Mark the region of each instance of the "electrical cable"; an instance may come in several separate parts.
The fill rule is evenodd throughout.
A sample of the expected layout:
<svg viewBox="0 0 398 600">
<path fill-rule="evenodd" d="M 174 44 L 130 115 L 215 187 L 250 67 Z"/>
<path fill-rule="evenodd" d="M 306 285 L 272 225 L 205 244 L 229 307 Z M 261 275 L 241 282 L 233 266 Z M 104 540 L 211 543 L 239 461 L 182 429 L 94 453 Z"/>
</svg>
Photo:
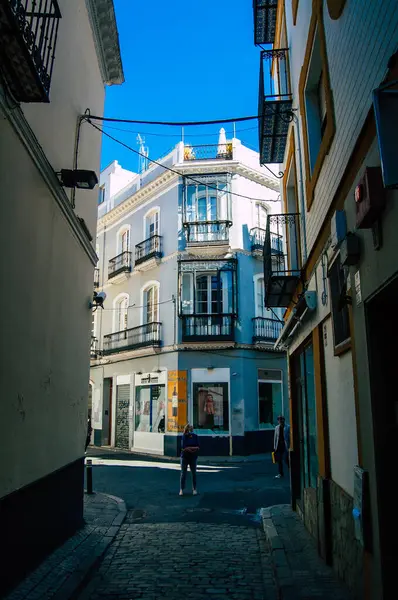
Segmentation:
<svg viewBox="0 0 398 600">
<path fill-rule="evenodd" d="M 159 166 L 165 170 L 169 171 L 197 184 L 213 190 L 220 191 L 217 187 L 212 186 L 208 184 L 203 183 L 203 181 L 197 180 L 190 176 L 180 172 L 161 163 L 155 160 L 149 158 L 143 154 L 108 133 L 93 123 L 91 123 L 90 118 L 87 118 L 87 122 L 94 128 L 110 139 L 134 153 L 145 158 L 150 162 L 155 164 Z M 280 200 L 276 199 L 255 198 L 240 194 L 236 192 L 228 192 L 233 196 L 241 197 L 242 198 L 257 202 L 277 202 Z"/>
<path fill-rule="evenodd" d="M 140 305 L 138 306 L 134 304 L 132 305 L 127 306 L 127 310 L 134 308 L 134 309 L 145 308 L 146 308 L 147 305 Z M 166 304 L 172 302 L 174 302 L 173 299 L 170 299 L 165 301 L 159 302 L 156 303 L 157 306 L 160 305 Z M 117 308 L 102 308 L 102 310 L 107 311 L 118 311 L 121 309 Z"/>
<path fill-rule="evenodd" d="M 124 119 L 105 117 L 104 116 L 90 115 L 90 119 L 106 122 L 114 122 L 136 124 L 158 125 L 163 126 L 176 126 L 180 127 L 187 126 L 198 126 L 219 124 L 228 123 L 240 122 L 258 119 L 262 117 L 258 115 L 235 118 L 213 120 L 207 121 L 198 121 L 176 122 L 152 121 L 140 120 Z"/>
<path fill-rule="evenodd" d="M 172 137 L 181 139 L 181 134 L 165 134 L 141 131 L 135 131 L 128 129 L 124 129 L 107 125 L 103 125 L 108 129 L 127 133 L 131 133 L 137 135 L 139 134 L 144 135 L 158 137 L 166 137 L 164 138 Z M 236 133 L 240 133 L 244 132 L 257 130 L 257 127 L 250 127 L 252 128 L 247 128 L 236 130 Z M 208 133 L 206 134 L 200 134 L 200 137 L 218 137 L 220 133 Z M 186 137 L 186 131 L 183 136 Z"/>
</svg>

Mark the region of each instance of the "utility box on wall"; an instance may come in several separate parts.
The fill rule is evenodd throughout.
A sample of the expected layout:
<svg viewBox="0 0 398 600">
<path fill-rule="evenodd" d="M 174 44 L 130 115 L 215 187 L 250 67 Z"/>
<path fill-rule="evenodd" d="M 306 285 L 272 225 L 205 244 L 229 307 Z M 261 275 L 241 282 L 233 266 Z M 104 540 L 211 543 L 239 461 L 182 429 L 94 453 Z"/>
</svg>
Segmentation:
<svg viewBox="0 0 398 600">
<path fill-rule="evenodd" d="M 356 224 L 357 228 L 364 229 L 372 228 L 380 216 L 385 206 L 385 190 L 383 184 L 381 169 L 380 167 L 368 167 L 355 189 L 356 219 Z"/>
</svg>

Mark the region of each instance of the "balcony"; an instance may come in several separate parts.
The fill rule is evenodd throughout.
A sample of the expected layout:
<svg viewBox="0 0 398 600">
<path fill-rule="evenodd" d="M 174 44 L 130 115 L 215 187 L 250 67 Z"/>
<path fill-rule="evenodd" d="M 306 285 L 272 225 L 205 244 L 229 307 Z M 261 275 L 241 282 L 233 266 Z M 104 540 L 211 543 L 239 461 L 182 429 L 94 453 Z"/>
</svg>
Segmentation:
<svg viewBox="0 0 398 600">
<path fill-rule="evenodd" d="M 269 215 L 267 221 L 267 229 L 264 247 L 264 275 L 266 302 L 266 307 L 288 307 L 292 299 L 301 276 L 300 266 L 301 262 L 299 215 L 294 213 L 275 215 Z"/>
<path fill-rule="evenodd" d="M 263 252 L 266 234 L 266 230 L 258 227 L 250 229 L 251 251 L 254 252 Z"/>
<path fill-rule="evenodd" d="M 99 288 L 100 276 L 99 268 L 95 268 L 94 273 L 94 289 L 98 289 Z"/>
<path fill-rule="evenodd" d="M 283 327 L 283 323 L 277 319 L 265 318 L 261 317 L 253 318 L 253 343 L 266 342 L 271 343 L 275 343 L 278 338 Z"/>
<path fill-rule="evenodd" d="M 207 253 L 214 254 L 215 249 L 222 253 L 227 251 L 229 247 L 229 230 L 232 225 L 232 221 L 199 221 L 183 223 L 187 233 L 187 247 L 191 250 L 196 248 L 200 249 L 200 252 L 205 254 Z"/>
<path fill-rule="evenodd" d="M 59 21 L 61 16 L 57 0 L 0 0 L 0 60 L 4 76 L 15 99 L 20 102 L 49 102 L 49 96 L 57 39 Z"/>
<path fill-rule="evenodd" d="M 278 0 L 253 0 L 254 26 L 254 41 L 255 45 L 268 44 L 273 44 L 274 42 L 276 30 L 276 24 Z"/>
<path fill-rule="evenodd" d="M 162 256 L 161 242 L 162 238 L 158 235 L 154 235 L 135 246 L 135 268 L 138 270 L 147 270 L 153 267 L 158 263 Z"/>
<path fill-rule="evenodd" d="M 125 280 L 132 269 L 131 262 L 131 252 L 126 251 L 113 258 L 109 261 L 108 270 L 108 279 L 113 281 L 111 283 L 118 283 Z"/>
<path fill-rule="evenodd" d="M 233 160 L 233 149 L 232 142 L 226 142 L 226 143 L 210 145 L 200 145 L 194 146 L 184 145 L 184 162 L 203 160 Z"/>
<path fill-rule="evenodd" d="M 103 354 L 105 355 L 147 347 L 160 347 L 161 343 L 161 322 L 152 322 L 147 324 L 113 333 L 104 336 L 103 349 Z"/>
<path fill-rule="evenodd" d="M 201 315 L 182 315 L 182 342 L 189 342 L 227 341 L 234 341 L 235 334 L 234 327 L 234 315 L 230 314 L 205 314 Z"/>
<path fill-rule="evenodd" d="M 277 163 L 283 163 L 289 126 L 293 119 L 292 100 L 288 78 L 288 49 L 265 50 L 261 51 L 259 94 L 259 136 L 260 164 Z"/>
<path fill-rule="evenodd" d="M 97 338 L 93 337 L 91 339 L 90 355 L 90 359 L 94 360 L 98 358 L 100 355 L 99 346 L 99 342 Z"/>
</svg>

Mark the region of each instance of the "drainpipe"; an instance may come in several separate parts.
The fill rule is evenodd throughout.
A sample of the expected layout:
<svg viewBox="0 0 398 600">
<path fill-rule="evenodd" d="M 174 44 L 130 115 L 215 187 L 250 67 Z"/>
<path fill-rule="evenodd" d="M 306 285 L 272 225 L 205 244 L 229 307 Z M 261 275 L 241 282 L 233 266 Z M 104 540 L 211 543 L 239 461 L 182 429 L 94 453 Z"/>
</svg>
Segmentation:
<svg viewBox="0 0 398 600">
<path fill-rule="evenodd" d="M 303 250 L 303 261 L 305 265 L 307 258 L 307 251 L 306 228 L 305 210 L 304 193 L 303 172 L 302 167 L 302 163 L 301 140 L 299 122 L 297 115 L 293 112 L 293 119 L 296 125 L 297 136 L 298 143 L 299 161 L 300 189 L 300 201 L 301 221 L 301 225 L 303 237 L 303 242 L 302 246 Z"/>
</svg>

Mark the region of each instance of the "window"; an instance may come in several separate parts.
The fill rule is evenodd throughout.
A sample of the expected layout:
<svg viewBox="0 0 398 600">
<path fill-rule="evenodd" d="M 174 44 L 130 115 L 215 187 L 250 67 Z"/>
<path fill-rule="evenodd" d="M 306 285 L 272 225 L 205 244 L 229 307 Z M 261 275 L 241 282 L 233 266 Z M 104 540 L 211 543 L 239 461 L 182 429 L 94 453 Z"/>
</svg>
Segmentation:
<svg viewBox="0 0 398 600">
<path fill-rule="evenodd" d="M 333 99 L 329 76 L 326 49 L 326 41 L 323 22 L 323 4 L 321 0 L 315 0 L 309 30 L 303 66 L 301 71 L 299 84 L 300 111 L 303 124 L 304 152 L 306 179 L 306 197 L 308 210 L 310 209 L 313 199 L 315 186 L 325 158 L 328 153 L 335 134 L 335 124 L 333 110 Z"/>
<path fill-rule="evenodd" d="M 159 235 L 159 210 L 153 210 L 145 216 L 145 240 L 156 235 Z"/>
<path fill-rule="evenodd" d="M 99 187 L 98 204 L 99 205 L 103 204 L 105 200 L 105 187 L 104 185 Z"/>
<path fill-rule="evenodd" d="M 277 418 L 280 414 L 284 414 L 283 405 L 282 388 L 282 372 L 275 370 L 269 370 L 259 369 L 258 376 L 258 388 L 259 410 L 259 429 L 267 429 L 275 427 L 277 422 Z"/>
<path fill-rule="evenodd" d="M 224 433 L 228 433 L 229 429 L 229 414 L 228 383 L 193 383 L 193 427 L 202 431 L 211 433 L 215 431 Z"/>
<path fill-rule="evenodd" d="M 143 293 L 143 324 L 147 324 L 157 322 L 159 321 L 159 285 L 152 285 L 145 289 Z"/>
<path fill-rule="evenodd" d="M 255 278 L 254 282 L 255 292 L 255 317 L 266 317 L 265 310 L 265 295 L 264 276 Z"/>
<path fill-rule="evenodd" d="M 124 296 L 115 301 L 115 318 L 114 331 L 117 332 L 126 330 L 128 325 L 128 305 L 129 301 L 128 296 Z"/>
<path fill-rule="evenodd" d="M 350 339 L 349 317 L 348 308 L 344 298 L 346 294 L 346 282 L 343 268 L 341 267 L 340 256 L 338 256 L 329 270 L 330 289 L 331 293 L 332 317 L 333 323 L 334 345 L 337 348 Z"/>
<path fill-rule="evenodd" d="M 202 183 L 189 184 L 185 186 L 185 195 L 184 218 L 185 222 L 228 221 L 231 219 L 231 206 L 229 188 L 229 177 L 220 175 L 214 176 L 195 176 L 195 180 Z"/>
<path fill-rule="evenodd" d="M 267 225 L 267 218 L 268 212 L 266 206 L 261 203 L 256 203 L 255 206 L 255 226 L 265 230 Z"/>
<path fill-rule="evenodd" d="M 201 275 L 197 277 L 196 284 L 197 295 L 196 296 L 196 314 L 214 314 L 219 312 L 220 304 L 219 300 L 222 289 L 222 284 L 220 280 L 220 283 L 216 274 L 210 275 Z"/>
<path fill-rule="evenodd" d="M 135 431 L 141 432 L 158 433 L 164 433 L 165 427 L 165 385 L 151 385 L 149 386 L 137 386 L 136 390 L 135 413 Z"/>
<path fill-rule="evenodd" d="M 130 248 L 130 231 L 131 230 L 127 229 L 121 233 L 121 253 L 128 252 Z"/>
</svg>

